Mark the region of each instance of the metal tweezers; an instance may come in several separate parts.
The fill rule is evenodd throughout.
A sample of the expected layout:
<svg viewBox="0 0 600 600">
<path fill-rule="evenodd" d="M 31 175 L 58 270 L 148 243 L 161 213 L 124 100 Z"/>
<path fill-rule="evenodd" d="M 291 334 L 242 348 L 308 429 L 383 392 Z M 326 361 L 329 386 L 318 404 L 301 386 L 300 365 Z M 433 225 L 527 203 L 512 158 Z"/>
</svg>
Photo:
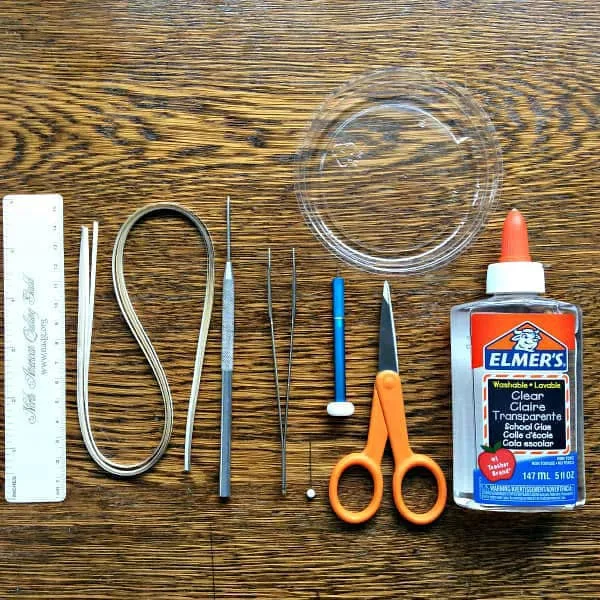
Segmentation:
<svg viewBox="0 0 600 600">
<path fill-rule="evenodd" d="M 271 250 L 269 247 L 268 252 L 267 285 L 268 307 L 268 313 L 270 325 L 273 361 L 274 374 L 279 422 L 281 451 L 281 491 L 284 496 L 287 492 L 287 484 L 286 471 L 287 467 L 286 458 L 289 400 L 290 396 L 293 348 L 294 331 L 296 314 L 296 267 L 295 248 L 292 249 L 292 280 L 291 284 L 292 292 L 290 318 L 290 334 L 286 392 L 285 399 L 285 403 L 282 407 L 277 359 L 277 357 L 273 311 L 271 273 L 272 269 L 271 258 Z"/>
</svg>

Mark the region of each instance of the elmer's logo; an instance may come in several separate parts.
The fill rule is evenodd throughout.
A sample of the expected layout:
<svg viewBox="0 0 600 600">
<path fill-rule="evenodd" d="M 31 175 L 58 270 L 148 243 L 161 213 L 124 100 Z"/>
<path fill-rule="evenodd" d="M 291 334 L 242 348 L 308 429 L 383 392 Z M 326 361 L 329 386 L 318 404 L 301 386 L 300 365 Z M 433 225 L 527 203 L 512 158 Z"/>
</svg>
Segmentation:
<svg viewBox="0 0 600 600">
<path fill-rule="evenodd" d="M 561 371 L 568 371 L 567 347 L 558 340 L 537 326 L 526 321 L 495 339 L 484 347 L 484 364 L 486 369 L 495 370 L 501 369 L 506 370 Z"/>
</svg>

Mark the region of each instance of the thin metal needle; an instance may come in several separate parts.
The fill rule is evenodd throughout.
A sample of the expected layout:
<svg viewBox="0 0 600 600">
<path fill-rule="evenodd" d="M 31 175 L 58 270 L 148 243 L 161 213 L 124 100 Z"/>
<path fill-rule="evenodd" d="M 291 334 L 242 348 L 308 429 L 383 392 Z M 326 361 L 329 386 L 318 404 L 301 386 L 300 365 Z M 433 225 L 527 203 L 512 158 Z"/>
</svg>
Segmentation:
<svg viewBox="0 0 600 600">
<path fill-rule="evenodd" d="M 212 526 L 211 526 L 209 531 L 210 547 L 211 561 L 212 583 L 212 590 L 213 600 L 216 600 L 216 593 L 215 574 L 214 551 L 213 541 Z"/>
<path fill-rule="evenodd" d="M 306 491 L 306 496 L 308 500 L 313 500 L 316 496 L 316 492 L 313 487 L 312 478 L 312 447 L 311 440 L 309 440 L 309 457 L 308 461 L 309 475 L 309 487 Z"/>
<path fill-rule="evenodd" d="M 231 262 L 231 239 L 230 216 L 230 196 L 227 196 L 226 211 L 226 226 L 227 258 L 226 256 L 227 262 Z"/>
<path fill-rule="evenodd" d="M 224 498 L 230 498 L 231 466 L 231 437 L 232 415 L 232 386 L 234 343 L 234 278 L 231 260 L 230 225 L 230 197 L 227 196 L 226 212 L 227 230 L 227 258 L 224 275 L 223 284 L 222 327 L 222 350 L 221 359 L 222 381 L 221 414 L 221 442 L 219 482 L 219 497 Z"/>
<path fill-rule="evenodd" d="M 312 445 L 310 439 L 309 442 L 309 487 L 312 488 Z"/>
</svg>

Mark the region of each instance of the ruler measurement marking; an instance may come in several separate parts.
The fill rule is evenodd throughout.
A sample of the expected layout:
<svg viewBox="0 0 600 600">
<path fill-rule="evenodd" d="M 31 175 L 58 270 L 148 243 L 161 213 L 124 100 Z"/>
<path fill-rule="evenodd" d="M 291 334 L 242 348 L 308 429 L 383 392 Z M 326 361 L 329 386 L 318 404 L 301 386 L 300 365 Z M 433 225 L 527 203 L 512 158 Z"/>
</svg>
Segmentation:
<svg viewBox="0 0 600 600">
<path fill-rule="evenodd" d="M 62 198 L 57 195 L 9 196 L 4 198 L 4 272 L 5 322 L 5 498 L 14 502 L 43 502 L 64 500 L 66 489 L 65 350 L 64 343 L 64 267 L 62 213 Z"/>
</svg>

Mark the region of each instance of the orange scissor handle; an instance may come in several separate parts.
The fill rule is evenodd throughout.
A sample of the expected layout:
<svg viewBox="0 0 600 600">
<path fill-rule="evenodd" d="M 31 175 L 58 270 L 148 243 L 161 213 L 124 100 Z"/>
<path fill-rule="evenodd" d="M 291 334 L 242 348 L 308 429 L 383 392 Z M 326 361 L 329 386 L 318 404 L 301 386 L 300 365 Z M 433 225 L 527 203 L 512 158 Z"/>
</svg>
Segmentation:
<svg viewBox="0 0 600 600">
<path fill-rule="evenodd" d="M 432 459 L 428 456 L 421 454 L 412 454 L 396 466 L 393 477 L 393 495 L 395 504 L 400 514 L 408 521 L 416 525 L 424 525 L 429 524 L 438 519 L 445 507 L 447 499 L 447 486 L 445 477 L 439 465 Z M 402 484 L 405 476 L 412 468 L 423 468 L 430 472 L 433 476 L 436 482 L 437 490 L 437 497 L 435 502 L 431 508 L 426 512 L 420 513 L 415 512 L 408 508 L 404 500 L 402 492 Z"/>
<path fill-rule="evenodd" d="M 349 454 L 338 461 L 331 474 L 329 486 L 329 497 L 331 506 L 338 517 L 348 523 L 358 524 L 368 520 L 375 514 L 381 502 L 383 494 L 383 480 L 381 468 L 381 463 L 388 437 L 387 429 L 378 396 L 376 387 L 374 386 L 367 442 L 363 451 Z M 338 491 L 339 481 L 345 471 L 352 467 L 361 467 L 368 471 L 373 481 L 373 496 L 367 507 L 360 511 L 351 511 L 345 508 L 340 501 Z"/>
<path fill-rule="evenodd" d="M 375 462 L 376 461 L 364 452 L 355 452 L 345 456 L 336 463 L 331 474 L 329 485 L 329 497 L 332 508 L 338 517 L 344 521 L 351 524 L 359 524 L 368 520 L 375 514 L 381 503 L 383 492 L 383 479 L 380 465 Z M 366 469 L 369 473 L 373 481 L 373 495 L 367 507 L 360 511 L 352 511 L 345 508 L 340 501 L 338 490 L 339 481 L 344 472 L 350 468 L 357 466 Z"/>
<path fill-rule="evenodd" d="M 409 445 L 401 382 L 399 375 L 393 371 L 381 371 L 376 378 L 376 388 L 387 428 L 395 463 L 395 469 L 393 479 L 393 496 L 397 509 L 404 518 L 413 524 L 422 525 L 431 523 L 437 519 L 444 510 L 447 498 L 447 486 L 445 477 L 439 465 L 431 458 L 425 455 L 413 453 Z M 424 468 L 432 474 L 436 482 L 437 490 L 437 497 L 435 503 L 427 512 L 417 513 L 409 509 L 404 501 L 402 493 L 402 483 L 407 472 L 418 467 Z"/>
</svg>

